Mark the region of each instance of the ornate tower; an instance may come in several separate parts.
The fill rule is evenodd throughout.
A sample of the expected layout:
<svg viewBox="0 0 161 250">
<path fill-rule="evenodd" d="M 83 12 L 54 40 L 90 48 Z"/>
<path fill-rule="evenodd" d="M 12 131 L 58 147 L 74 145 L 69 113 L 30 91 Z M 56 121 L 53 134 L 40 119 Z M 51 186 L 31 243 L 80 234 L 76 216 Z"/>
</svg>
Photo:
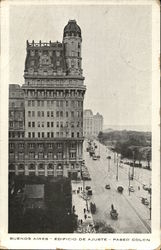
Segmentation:
<svg viewBox="0 0 161 250">
<path fill-rule="evenodd" d="M 81 35 L 81 30 L 79 26 L 77 24 L 75 20 L 70 20 L 66 26 L 65 25 L 63 37 L 64 49 L 66 63 L 68 75 L 82 75 L 81 62 L 82 58 L 81 57 L 81 44 L 82 40 Z"/>
</svg>

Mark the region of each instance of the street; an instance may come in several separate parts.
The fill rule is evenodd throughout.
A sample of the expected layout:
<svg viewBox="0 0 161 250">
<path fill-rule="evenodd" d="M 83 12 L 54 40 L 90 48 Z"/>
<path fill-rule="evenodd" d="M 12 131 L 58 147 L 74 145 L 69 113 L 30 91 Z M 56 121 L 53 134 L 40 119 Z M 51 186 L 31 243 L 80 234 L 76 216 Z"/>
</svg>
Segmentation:
<svg viewBox="0 0 161 250">
<path fill-rule="evenodd" d="M 93 195 L 91 199 L 92 202 L 95 202 L 97 211 L 93 216 L 94 221 L 100 221 L 112 226 L 116 233 L 150 233 L 150 214 L 149 207 L 141 203 L 141 197 L 146 197 L 149 202 L 150 194 L 142 188 L 142 184 L 146 184 L 149 185 L 150 177 L 151 172 L 147 170 L 143 169 L 135 168 L 135 176 L 134 180 L 131 180 L 130 183 L 134 188 L 134 192 L 129 192 L 128 188 L 129 184 L 129 180 L 128 176 L 129 170 L 132 171 L 132 169 L 127 165 L 122 163 L 118 165 L 118 181 L 116 177 L 117 173 L 116 161 L 115 163 L 114 160 L 113 152 L 109 150 L 103 145 L 96 142 L 97 146 L 96 155 L 100 154 L 100 159 L 94 160 L 90 157 L 88 152 L 86 152 L 86 148 L 88 145 L 87 141 L 84 142 L 84 157 L 86 165 L 89 171 L 91 177 L 91 181 L 86 181 L 86 185 L 90 185 L 93 191 Z M 118 220 L 113 220 L 110 215 L 111 204 L 113 204 L 118 213 Z M 117 186 L 123 186 L 124 190 L 122 194 L 117 191 Z M 110 184 L 111 189 L 105 189 L 105 184 Z M 111 156 L 111 160 L 107 160 L 107 156 Z"/>
</svg>

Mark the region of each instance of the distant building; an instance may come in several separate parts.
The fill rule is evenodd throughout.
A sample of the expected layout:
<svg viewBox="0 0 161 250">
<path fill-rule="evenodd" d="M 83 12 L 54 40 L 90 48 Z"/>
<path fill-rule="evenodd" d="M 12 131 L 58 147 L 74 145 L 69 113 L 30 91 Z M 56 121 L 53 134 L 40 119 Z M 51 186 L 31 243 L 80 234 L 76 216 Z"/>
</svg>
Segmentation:
<svg viewBox="0 0 161 250">
<path fill-rule="evenodd" d="M 97 114 L 95 115 L 93 115 L 93 112 L 89 109 L 85 110 L 84 111 L 84 115 L 83 119 L 84 123 L 83 128 L 84 132 L 84 136 L 87 137 L 97 137 L 99 133 L 99 132 L 103 130 L 103 116 L 101 115 L 97 112 Z"/>
<path fill-rule="evenodd" d="M 63 42 L 43 42 L 35 43 L 33 40 L 30 44 L 27 40 L 26 51 L 26 55 L 24 77 L 25 81 L 21 88 L 19 85 L 10 85 L 9 90 L 9 173 L 19 175 L 39 175 L 59 177 L 68 177 L 74 179 L 81 177 L 81 171 L 83 139 L 83 102 L 86 89 L 82 72 L 81 41 L 82 43 L 81 30 L 75 20 L 70 20 L 64 29 L 63 38 Z"/>
</svg>

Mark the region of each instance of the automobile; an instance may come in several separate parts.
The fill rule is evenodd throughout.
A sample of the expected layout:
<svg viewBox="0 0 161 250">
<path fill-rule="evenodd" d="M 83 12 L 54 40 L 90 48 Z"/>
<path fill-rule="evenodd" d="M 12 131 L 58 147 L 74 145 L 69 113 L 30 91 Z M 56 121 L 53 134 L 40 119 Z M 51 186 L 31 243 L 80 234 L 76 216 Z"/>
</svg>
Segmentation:
<svg viewBox="0 0 161 250">
<path fill-rule="evenodd" d="M 147 198 L 142 197 L 141 202 L 145 205 L 149 205 L 149 200 L 148 202 Z"/>
<path fill-rule="evenodd" d="M 97 155 L 97 159 L 100 159 L 100 155 Z"/>
<path fill-rule="evenodd" d="M 133 186 L 131 186 L 133 185 L 129 186 L 129 190 L 130 192 L 134 192 L 135 191 Z"/>
<path fill-rule="evenodd" d="M 149 187 L 147 185 L 143 184 L 143 189 L 147 191 L 149 190 Z"/>
<path fill-rule="evenodd" d="M 93 155 L 93 160 L 97 160 L 97 156 L 95 155 Z"/>
<path fill-rule="evenodd" d="M 92 188 L 90 186 L 86 186 L 86 190 L 90 190 Z"/>
<path fill-rule="evenodd" d="M 121 193 L 123 192 L 124 188 L 122 186 L 118 186 L 117 189 L 118 192 Z"/>
<path fill-rule="evenodd" d="M 105 189 L 111 189 L 110 184 L 107 184 L 105 187 Z"/>
<path fill-rule="evenodd" d="M 87 195 L 92 195 L 92 190 L 90 188 L 87 192 Z"/>
</svg>

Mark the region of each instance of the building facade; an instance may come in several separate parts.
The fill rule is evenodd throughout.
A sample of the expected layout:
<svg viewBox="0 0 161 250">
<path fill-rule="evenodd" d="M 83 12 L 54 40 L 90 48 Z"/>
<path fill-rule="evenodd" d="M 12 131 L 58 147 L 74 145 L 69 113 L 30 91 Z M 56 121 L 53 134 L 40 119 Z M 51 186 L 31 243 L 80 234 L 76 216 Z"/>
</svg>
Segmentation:
<svg viewBox="0 0 161 250">
<path fill-rule="evenodd" d="M 96 115 L 93 115 L 93 112 L 91 110 L 87 109 L 88 110 L 84 110 L 84 116 L 83 121 L 84 119 L 84 123 L 83 127 L 84 125 L 83 131 L 84 129 L 84 136 L 87 137 L 97 137 L 99 133 L 99 132 L 103 130 L 103 116 L 101 115 L 97 112 Z"/>
<path fill-rule="evenodd" d="M 19 137 L 14 138 L 17 145 L 14 150 L 14 159 L 9 158 L 9 170 L 17 174 L 32 175 L 40 175 L 60 177 L 63 176 L 73 178 L 79 178 L 81 175 L 82 151 L 83 143 L 83 101 L 86 88 L 84 84 L 84 78 L 82 74 L 82 70 L 81 43 L 82 43 L 81 30 L 75 20 L 70 20 L 64 29 L 63 38 L 62 43 L 58 42 L 54 42 L 44 43 L 40 41 L 36 44 L 33 40 L 30 44 L 27 40 L 25 67 L 24 74 L 24 84 L 19 88 L 23 94 L 23 109 L 24 113 L 23 128 L 24 135 L 23 140 L 24 156 L 23 161 L 20 162 L 19 153 Z M 14 143 L 12 137 L 9 137 L 9 144 Z M 20 163 L 21 165 L 21 173 L 20 170 Z"/>
</svg>

